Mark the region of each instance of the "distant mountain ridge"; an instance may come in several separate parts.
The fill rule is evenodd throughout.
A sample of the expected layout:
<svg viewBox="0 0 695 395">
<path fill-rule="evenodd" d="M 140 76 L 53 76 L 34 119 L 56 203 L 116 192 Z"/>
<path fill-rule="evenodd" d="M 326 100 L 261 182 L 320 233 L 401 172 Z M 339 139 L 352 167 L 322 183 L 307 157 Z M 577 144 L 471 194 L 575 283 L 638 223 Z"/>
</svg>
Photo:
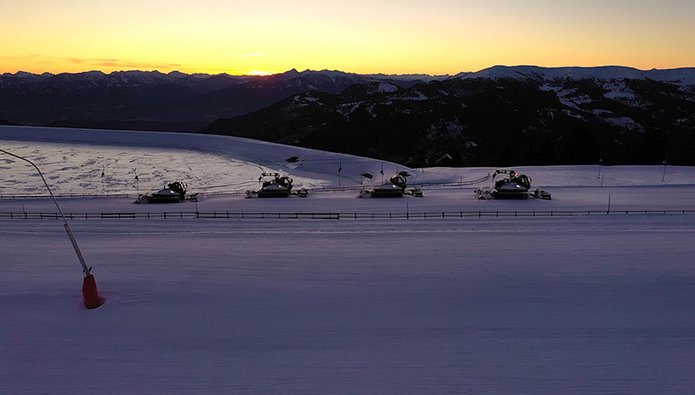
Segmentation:
<svg viewBox="0 0 695 395">
<path fill-rule="evenodd" d="M 645 70 L 624 66 L 596 66 L 582 67 L 578 66 L 556 67 L 547 67 L 528 65 L 511 66 L 497 65 L 475 72 L 463 72 L 453 75 L 403 74 L 361 74 L 332 70 L 305 70 L 301 72 L 294 69 L 281 73 L 268 76 L 218 74 L 196 73 L 190 74 L 174 71 L 167 73 L 162 73 L 158 71 L 143 71 L 135 70 L 106 73 L 99 71 L 90 71 L 74 73 L 61 73 L 55 74 L 47 72 L 40 74 L 21 71 L 14 73 L 6 73 L 0 74 L 0 78 L 12 77 L 36 81 L 44 80 L 52 77 L 94 80 L 113 78 L 126 82 L 129 75 L 140 82 L 165 81 L 171 82 L 183 79 L 202 80 L 211 78 L 235 80 L 239 81 L 276 76 L 295 77 L 302 75 L 319 75 L 331 78 L 342 77 L 361 78 L 380 80 L 393 80 L 420 81 L 427 82 L 451 78 L 539 78 L 545 80 L 549 80 L 561 78 L 580 79 L 599 79 L 603 80 L 620 79 L 650 79 L 658 81 L 675 82 L 680 82 L 691 85 L 695 84 L 695 67 L 688 67 L 668 69 L 655 69 Z"/>
<path fill-rule="evenodd" d="M 351 85 L 376 81 L 391 81 L 402 86 L 410 86 L 435 78 L 423 75 L 413 76 L 364 75 L 327 70 L 299 72 L 293 69 L 285 73 L 267 76 L 234 76 L 226 74 L 187 74 L 175 71 L 166 74 L 155 71 L 120 71 L 107 74 L 100 71 L 92 71 L 80 73 L 36 74 L 23 72 L 0 74 L 0 118 L 23 124 L 36 125 L 81 126 L 108 128 L 141 128 L 157 130 L 197 130 L 217 118 L 248 113 L 268 106 L 292 95 L 310 90 L 337 93 Z"/>
<path fill-rule="evenodd" d="M 290 70 L 284 73 L 267 76 L 237 76 L 226 74 L 188 74 L 175 71 L 164 73 L 156 71 L 119 71 L 108 73 L 93 71 L 79 73 L 37 74 L 22 72 L 0 74 L 0 119 L 20 124 L 112 128 L 189 131 L 201 129 L 216 119 L 242 115 L 265 108 L 288 97 L 308 91 L 315 91 L 336 94 L 352 85 L 380 82 L 406 89 L 418 84 L 451 79 L 498 79 L 502 78 L 533 79 L 541 81 L 595 79 L 602 80 L 647 79 L 695 86 L 695 67 L 667 70 L 641 70 L 620 66 L 546 68 L 535 66 L 495 66 L 477 72 L 435 76 L 420 74 L 398 75 L 348 73 L 334 70 L 304 71 Z"/>
<path fill-rule="evenodd" d="M 660 163 L 665 160 L 682 164 L 695 164 L 695 67 L 666 70 L 640 70 L 622 66 L 580 67 L 495 66 L 484 70 L 451 76 L 358 74 L 327 70 L 290 71 L 270 76 L 242 76 L 131 71 L 48 74 L 17 73 L 0 75 L 0 119 L 19 124 L 124 129 L 191 131 L 203 129 L 207 133 L 227 134 L 381 158 L 416 166 L 453 165 L 549 164 L 604 163 Z"/>
<path fill-rule="evenodd" d="M 576 67 L 555 67 L 551 68 L 535 66 L 495 66 L 476 72 L 465 72 L 457 74 L 453 78 L 469 79 L 474 78 L 502 78 L 535 79 L 549 81 L 560 79 L 569 79 L 574 80 L 593 79 L 607 81 L 613 80 L 634 79 L 642 80 L 647 79 L 664 82 L 681 83 L 687 85 L 695 85 L 695 67 L 670 69 L 662 69 L 640 70 L 635 68 L 620 66 Z"/>
<path fill-rule="evenodd" d="M 376 83 L 355 85 L 338 94 L 312 92 L 296 95 L 261 111 L 214 122 L 204 130 L 208 133 L 227 134 L 385 159 L 411 166 L 431 166 L 593 164 L 653 164 L 662 162 L 695 165 L 695 86 L 687 81 L 692 69 L 684 69 L 658 74 L 664 81 L 653 79 L 630 68 L 557 69 L 496 67 L 473 75 L 467 74 L 404 88 Z"/>
</svg>

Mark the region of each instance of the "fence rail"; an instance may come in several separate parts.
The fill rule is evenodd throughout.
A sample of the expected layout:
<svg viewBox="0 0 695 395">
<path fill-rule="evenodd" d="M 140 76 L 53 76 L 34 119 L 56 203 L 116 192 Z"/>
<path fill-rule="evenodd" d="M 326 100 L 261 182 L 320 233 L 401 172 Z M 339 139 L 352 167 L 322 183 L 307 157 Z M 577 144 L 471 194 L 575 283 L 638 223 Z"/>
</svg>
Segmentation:
<svg viewBox="0 0 695 395">
<path fill-rule="evenodd" d="M 78 194 L 71 193 L 67 194 L 55 194 L 54 197 L 64 199 L 77 198 L 124 198 L 133 197 L 136 195 L 122 194 Z M 33 199 L 49 199 L 52 197 L 48 194 L 40 195 L 14 194 L 4 195 L 0 194 L 0 200 L 10 200 Z"/>
<path fill-rule="evenodd" d="M 326 220 L 376 220 L 393 219 L 397 220 L 410 219 L 451 219 L 458 218 L 547 217 L 595 216 L 618 215 L 690 215 L 695 214 L 695 210 L 681 210 L 575 210 L 525 211 L 440 211 L 418 212 L 385 212 L 375 213 L 355 212 L 351 213 L 343 212 L 242 212 L 220 211 L 202 212 L 198 211 L 162 212 L 124 212 L 84 213 L 65 213 L 66 219 L 77 220 L 169 219 L 251 219 L 286 220 L 293 219 Z M 56 212 L 0 212 L 0 220 L 56 220 L 61 219 L 60 214 Z"/>
</svg>

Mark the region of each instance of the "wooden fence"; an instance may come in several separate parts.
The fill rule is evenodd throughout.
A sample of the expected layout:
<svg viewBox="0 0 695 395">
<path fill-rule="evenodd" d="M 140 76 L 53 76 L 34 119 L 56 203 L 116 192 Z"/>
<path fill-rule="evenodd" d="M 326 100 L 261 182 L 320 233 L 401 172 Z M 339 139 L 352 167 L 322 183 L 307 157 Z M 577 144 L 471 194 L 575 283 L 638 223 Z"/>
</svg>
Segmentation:
<svg viewBox="0 0 695 395">
<path fill-rule="evenodd" d="M 68 194 L 57 194 L 53 195 L 57 198 L 64 199 L 93 198 L 123 198 L 136 197 L 136 195 L 122 194 L 78 194 L 70 193 Z M 11 200 L 34 199 L 49 199 L 52 197 L 48 194 L 40 195 L 14 194 L 4 195 L 0 194 L 0 200 Z"/>
</svg>

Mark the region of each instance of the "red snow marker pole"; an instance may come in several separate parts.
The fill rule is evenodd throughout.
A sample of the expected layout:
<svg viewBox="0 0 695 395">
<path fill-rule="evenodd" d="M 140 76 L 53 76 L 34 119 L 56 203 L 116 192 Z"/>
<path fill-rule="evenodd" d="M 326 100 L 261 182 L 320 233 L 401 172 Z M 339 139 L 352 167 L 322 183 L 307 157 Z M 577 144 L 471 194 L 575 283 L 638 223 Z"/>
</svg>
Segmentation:
<svg viewBox="0 0 695 395">
<path fill-rule="evenodd" d="M 83 298 L 84 304 L 89 310 L 100 306 L 104 303 L 106 299 L 100 296 L 97 289 L 95 280 L 91 272 L 91 267 L 88 268 L 77 243 L 71 230 L 60 207 L 42 173 L 38 167 L 31 161 L 23 157 L 11 153 L 0 148 L 0 152 L 1 152 L 26 162 L 33 166 L 37 171 L 46 187 L 64 222 L 64 227 L 83 269 L 85 275 L 82 288 Z"/>
</svg>

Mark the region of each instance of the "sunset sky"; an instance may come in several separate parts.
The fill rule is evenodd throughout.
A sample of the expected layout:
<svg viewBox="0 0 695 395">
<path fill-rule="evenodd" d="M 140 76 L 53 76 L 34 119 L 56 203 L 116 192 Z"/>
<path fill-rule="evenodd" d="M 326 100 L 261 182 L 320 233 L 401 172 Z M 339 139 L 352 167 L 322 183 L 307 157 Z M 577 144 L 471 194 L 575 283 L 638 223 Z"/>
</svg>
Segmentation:
<svg viewBox="0 0 695 395">
<path fill-rule="evenodd" d="M 407 73 L 454 74 L 463 71 L 475 71 L 495 65 L 585 66 L 622 65 L 645 69 L 695 66 L 695 0 L 588 0 L 574 1 L 552 0 L 417 0 L 263 1 L 205 0 L 193 1 L 171 0 L 0 0 L 0 72 L 75 72 L 91 70 L 147 70 L 241 74 L 277 73 L 292 69 L 331 69 L 360 73 Z"/>
</svg>

